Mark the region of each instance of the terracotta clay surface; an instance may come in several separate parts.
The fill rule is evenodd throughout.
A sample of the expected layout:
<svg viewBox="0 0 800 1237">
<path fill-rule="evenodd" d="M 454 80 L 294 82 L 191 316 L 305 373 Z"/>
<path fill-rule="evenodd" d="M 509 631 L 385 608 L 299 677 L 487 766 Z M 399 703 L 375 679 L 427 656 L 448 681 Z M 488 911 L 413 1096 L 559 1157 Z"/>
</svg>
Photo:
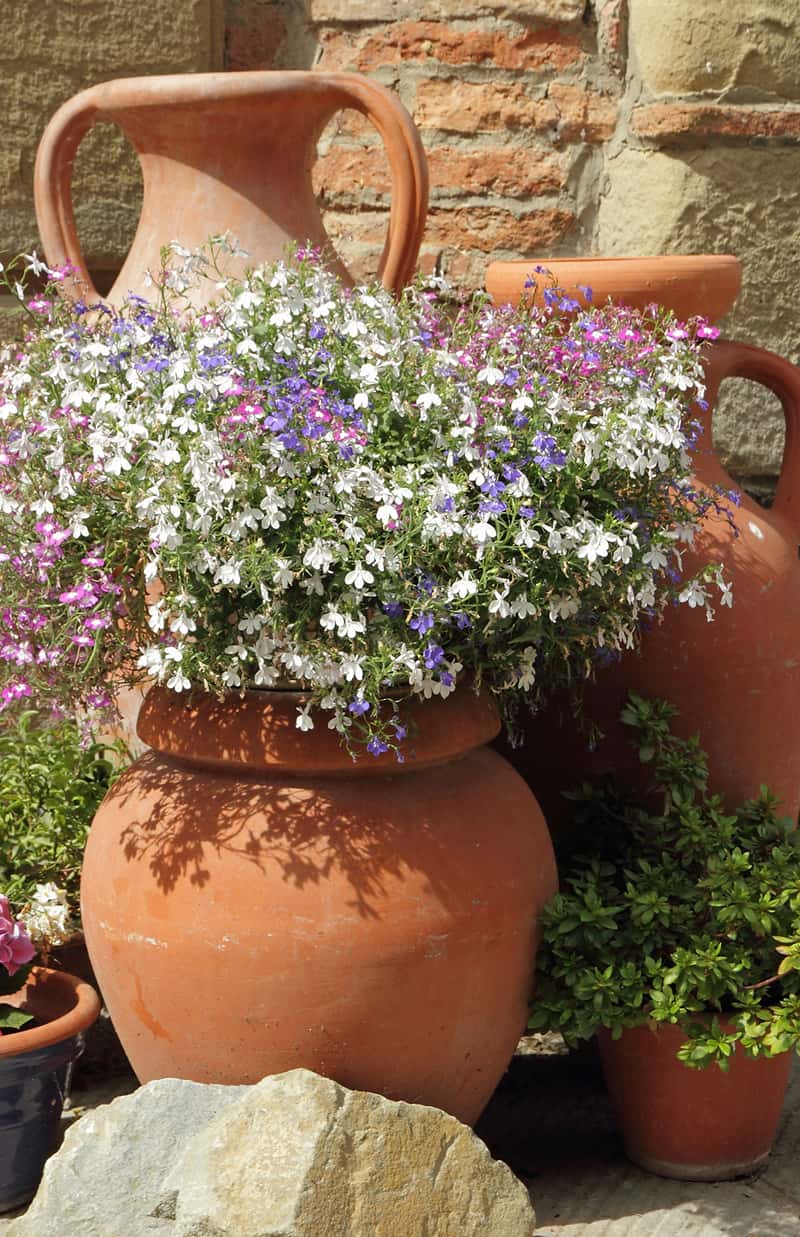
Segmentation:
<svg viewBox="0 0 800 1237">
<path fill-rule="evenodd" d="M 710 785 L 733 806 L 756 794 L 766 783 L 780 800 L 780 810 L 796 820 L 800 806 L 800 635 L 796 617 L 800 611 L 800 370 L 771 352 L 731 341 L 717 341 L 705 349 L 708 410 L 695 412 L 704 429 L 693 452 L 695 480 L 702 491 L 718 485 L 735 496 L 725 513 L 709 513 L 692 551 L 684 554 L 684 573 L 689 576 L 709 563 L 720 563 L 733 589 L 733 607 L 718 605 L 711 624 L 702 611 L 683 605 L 667 608 L 662 621 L 643 634 L 641 653 L 626 654 L 616 663 L 598 670 L 596 682 L 586 686 L 582 714 L 606 736 L 590 749 L 587 729 L 581 730 L 564 695 L 554 698 L 538 716 L 527 721 L 524 746 L 508 755 L 533 789 L 552 828 L 561 828 L 570 814 L 561 792 L 588 778 L 613 770 L 624 782 L 642 788 L 650 783 L 651 767 L 641 765 L 630 744 L 630 730 L 618 721 L 629 690 L 669 701 L 681 711 L 675 729 L 685 737 L 697 733 L 709 755 Z M 773 508 L 765 511 L 738 488 L 713 449 L 712 412 L 722 381 L 734 377 L 750 379 L 769 388 L 780 400 L 787 424 L 783 467 Z M 705 282 L 720 273 L 728 284 L 731 270 L 711 256 Z M 705 303 L 699 299 L 689 312 L 700 313 L 724 299 L 722 291 Z M 584 268 L 582 283 L 591 279 L 591 270 Z"/>
<path fill-rule="evenodd" d="M 353 1087 L 437 1106 L 471 1123 L 487 1103 L 526 1022 L 541 907 L 556 889 L 555 865 L 546 826 L 530 791 L 505 761 L 484 745 L 498 732 L 497 716 L 488 701 L 466 690 L 448 699 L 423 702 L 406 711 L 411 734 L 420 729 L 402 766 L 390 755 L 353 762 L 321 719 L 314 732 L 297 731 L 295 693 L 254 692 L 225 703 L 201 697 L 190 706 L 163 689 L 153 689 L 140 713 L 139 734 L 152 748 L 121 777 L 99 809 L 88 840 L 81 905 L 89 954 L 117 1031 L 141 1081 L 170 1076 L 208 1082 L 245 1083 L 301 1065 Z"/>
<path fill-rule="evenodd" d="M 753 1172 L 766 1161 L 776 1134 L 788 1082 L 793 1054 L 789 1052 L 770 1058 L 753 1059 L 737 1048 L 726 1073 L 714 1065 L 701 1070 L 686 1068 L 675 1055 L 687 1036 L 679 1025 L 650 1024 L 625 1030 L 619 1040 L 612 1040 L 610 1032 L 600 1031 L 598 1039 L 604 1074 L 629 1158 L 647 1170 L 666 1177 L 702 1181 L 726 1180 Z"/>
<path fill-rule="evenodd" d="M 671 309 L 681 319 L 701 312 L 713 322 L 722 317 L 733 307 L 740 290 L 742 275 L 740 260 L 731 255 L 664 255 L 659 257 L 542 259 L 500 261 L 489 264 L 486 274 L 486 288 L 495 304 L 518 304 L 523 295 L 533 293 L 535 302 L 541 304 L 544 290 L 553 285 L 553 280 L 535 270 L 539 265 L 552 275 L 556 284 L 584 306 L 588 304 L 584 289 L 591 289 L 593 305 L 602 306 L 609 300 L 643 310 L 648 304 L 655 303 Z M 524 286 L 529 278 L 537 282 L 535 291 Z"/>
<path fill-rule="evenodd" d="M 139 155 L 144 183 L 143 211 L 129 255 L 107 299 L 116 304 L 132 292 L 148 296 L 147 270 L 159 271 L 161 247 L 175 240 L 192 249 L 204 244 L 210 235 L 230 231 L 248 255 L 246 266 L 279 258 L 290 241 L 311 242 L 330 255 L 330 263 L 346 281 L 349 277 L 332 251 L 313 192 L 310 172 L 316 157 L 316 143 L 327 122 L 341 109 L 356 109 L 375 125 L 384 142 L 392 176 L 391 216 L 379 274 L 385 286 L 397 292 L 406 284 L 414 268 L 426 217 L 428 182 L 426 161 L 418 132 L 396 94 L 358 74 L 290 71 L 256 71 L 143 77 L 104 82 L 80 93 L 57 110 L 42 136 L 37 155 L 34 184 L 36 213 L 46 258 L 51 267 L 71 263 L 91 299 L 97 299 L 81 252 L 75 226 L 71 187 L 72 168 L 79 143 L 94 123 L 111 121 L 122 129 Z M 227 261 L 224 270 L 235 274 L 245 264 Z M 214 299 L 200 291 L 199 299 Z"/>
<path fill-rule="evenodd" d="M 2 997 L 3 1003 L 19 1008 L 23 1008 L 43 1024 L 0 1037 L 0 1059 L 7 1058 L 49 1047 L 85 1031 L 98 1017 L 101 1008 L 99 996 L 88 983 L 71 974 L 42 967 L 34 967 L 24 987 L 15 993 Z"/>
</svg>

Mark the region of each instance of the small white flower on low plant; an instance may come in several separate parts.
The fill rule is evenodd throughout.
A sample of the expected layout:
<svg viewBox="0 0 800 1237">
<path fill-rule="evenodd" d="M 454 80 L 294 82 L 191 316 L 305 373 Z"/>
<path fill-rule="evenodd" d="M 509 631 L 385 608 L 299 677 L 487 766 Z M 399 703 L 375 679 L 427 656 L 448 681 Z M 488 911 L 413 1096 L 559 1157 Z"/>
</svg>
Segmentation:
<svg viewBox="0 0 800 1237">
<path fill-rule="evenodd" d="M 34 893 L 24 915 L 25 925 L 32 940 L 37 947 L 44 945 L 60 946 L 69 936 L 73 928 L 71 921 L 71 912 L 66 893 L 53 883 L 50 882 L 36 885 Z"/>
</svg>

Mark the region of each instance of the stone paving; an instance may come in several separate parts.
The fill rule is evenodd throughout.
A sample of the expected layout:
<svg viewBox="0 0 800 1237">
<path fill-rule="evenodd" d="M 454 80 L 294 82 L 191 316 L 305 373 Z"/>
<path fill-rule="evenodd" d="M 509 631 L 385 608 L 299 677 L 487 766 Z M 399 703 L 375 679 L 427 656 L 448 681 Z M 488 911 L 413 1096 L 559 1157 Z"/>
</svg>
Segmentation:
<svg viewBox="0 0 800 1237">
<path fill-rule="evenodd" d="M 674 1182 L 641 1172 L 625 1159 L 596 1063 L 589 1058 L 573 1058 L 552 1042 L 532 1037 L 522 1041 L 510 1068 L 477 1128 L 495 1156 L 505 1160 L 529 1187 L 539 1220 L 535 1237 L 800 1237 L 800 1069 L 795 1070 L 776 1146 L 766 1170 L 758 1176 L 728 1183 L 708 1184 Z M 88 1078 L 77 1075 L 70 1109 L 63 1114 L 65 1128 L 88 1110 L 136 1088 L 136 1080 L 128 1071 L 100 1080 L 90 1072 Z M 0 1217 L 0 1235 L 12 1216 Z M 84 1237 L 65 1232 L 62 1237 Z"/>
</svg>

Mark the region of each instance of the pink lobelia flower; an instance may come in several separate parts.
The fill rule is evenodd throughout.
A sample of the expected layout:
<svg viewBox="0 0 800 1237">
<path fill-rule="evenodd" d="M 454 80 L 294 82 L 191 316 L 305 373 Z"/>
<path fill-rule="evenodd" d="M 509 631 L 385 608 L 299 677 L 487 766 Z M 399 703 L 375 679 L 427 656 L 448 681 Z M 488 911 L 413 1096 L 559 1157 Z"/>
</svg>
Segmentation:
<svg viewBox="0 0 800 1237">
<path fill-rule="evenodd" d="M 14 920 L 7 897 L 0 895 L 0 966 L 4 967 L 9 976 L 13 976 L 21 967 L 32 961 L 36 954 L 36 950 L 33 945 L 22 922 Z"/>
</svg>

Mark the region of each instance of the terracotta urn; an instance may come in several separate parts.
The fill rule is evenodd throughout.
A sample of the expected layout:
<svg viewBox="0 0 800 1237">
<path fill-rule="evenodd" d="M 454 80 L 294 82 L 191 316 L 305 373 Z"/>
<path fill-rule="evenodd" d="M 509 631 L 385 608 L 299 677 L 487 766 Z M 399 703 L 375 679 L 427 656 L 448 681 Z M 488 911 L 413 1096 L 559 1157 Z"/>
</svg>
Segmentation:
<svg viewBox="0 0 800 1237">
<path fill-rule="evenodd" d="M 71 184 L 73 162 L 81 140 L 95 122 L 112 122 L 121 128 L 140 157 L 144 188 L 142 212 L 132 247 L 107 300 L 119 304 L 131 291 L 145 296 L 152 292 L 146 272 L 160 270 L 162 247 L 176 240 L 191 250 L 204 245 L 211 235 L 229 231 L 247 254 L 246 266 L 278 259 L 290 242 L 309 242 L 329 254 L 331 266 L 346 280 L 350 278 L 331 247 L 310 181 L 317 141 L 329 120 L 341 109 L 354 109 L 372 121 L 384 143 L 392 178 L 391 209 L 387 235 L 378 273 L 385 286 L 397 292 L 407 283 L 415 264 L 425 222 L 428 186 L 426 159 L 417 130 L 395 93 L 358 74 L 291 71 L 255 71 L 142 77 L 103 82 L 76 95 L 56 112 L 42 135 L 33 176 L 36 212 L 45 255 L 51 267 L 71 263 L 79 275 L 73 291 L 97 300 L 79 244 L 75 224 Z M 225 273 L 236 273 L 243 265 L 226 260 Z"/>
<path fill-rule="evenodd" d="M 139 735 L 150 747 L 111 788 L 92 825 L 83 872 L 82 915 L 90 957 L 115 1027 L 139 1079 L 178 1077 L 216 1083 L 247 1083 L 300 1065 L 356 1088 L 439 1107 L 470 1123 L 477 1119 L 505 1068 L 527 1020 L 541 907 L 557 889 L 553 852 L 543 818 L 527 785 L 488 744 L 500 727 L 489 700 L 465 688 L 446 700 L 417 702 L 406 709 L 413 750 L 402 765 L 390 754 L 352 760 L 322 717 L 313 732 L 295 728 L 297 697 L 293 692 L 252 692 L 224 701 L 201 695 L 189 703 L 164 689 L 153 688 L 139 717 Z"/>
<path fill-rule="evenodd" d="M 764 1166 L 777 1131 L 794 1053 L 788 1052 L 769 1058 L 753 1058 L 737 1047 L 725 1073 L 713 1064 L 701 1070 L 686 1067 L 675 1055 L 687 1036 L 679 1025 L 652 1023 L 625 1030 L 617 1041 L 604 1029 L 597 1036 L 604 1075 L 629 1159 L 647 1171 L 666 1177 L 698 1181 L 721 1181 L 749 1174 Z"/>
<path fill-rule="evenodd" d="M 717 485 L 732 496 L 726 511 L 708 513 L 693 550 L 684 555 L 684 573 L 689 576 L 708 563 L 720 563 L 732 588 L 732 607 L 717 605 L 713 623 L 687 604 L 671 607 L 660 622 L 643 632 L 641 650 L 602 668 L 583 693 L 582 724 L 576 721 L 571 701 L 558 696 L 537 716 L 526 722 L 525 743 L 509 756 L 530 783 L 552 827 L 559 828 L 570 816 L 561 792 L 608 771 L 641 790 L 650 780 L 649 766 L 641 765 L 619 717 L 629 691 L 670 701 L 679 711 L 675 731 L 684 736 L 698 734 L 709 756 L 710 786 L 733 806 L 756 794 L 764 783 L 778 796 L 781 811 L 796 820 L 800 806 L 800 714 L 795 706 L 800 692 L 800 638 L 796 617 L 800 610 L 800 370 L 771 352 L 735 342 L 718 341 L 705 348 L 707 410 L 695 410 L 703 429 L 693 453 L 695 480 L 701 492 Z M 749 379 L 770 389 L 781 402 L 788 429 L 783 464 L 774 505 L 766 511 L 743 493 L 725 470 L 713 445 L 712 416 L 721 382 L 732 377 Z M 710 303 L 720 306 L 733 290 L 728 258 L 720 265 L 710 257 L 706 283 L 718 269 L 729 292 L 712 295 Z M 590 745 L 588 722 L 596 725 L 604 737 Z M 704 313 L 709 307 L 699 297 L 691 312 Z"/>
<path fill-rule="evenodd" d="M 34 1022 L 21 1030 L 0 1035 L 0 1212 L 15 1210 L 31 1200 L 38 1186 L 46 1158 L 55 1147 L 61 1115 L 67 1066 L 80 1054 L 82 1033 L 96 1020 L 100 1011 L 100 998 L 90 985 L 68 973 L 38 967 L 33 969 L 24 987 L 3 999 L 3 1003 L 22 1008 L 34 1016 Z"/>
<path fill-rule="evenodd" d="M 518 304 L 524 295 L 541 305 L 545 290 L 556 285 L 584 306 L 589 304 L 585 289 L 591 289 L 591 303 L 599 306 L 611 301 L 639 309 L 654 303 L 670 308 L 681 319 L 701 312 L 713 322 L 722 317 L 733 307 L 741 287 L 741 263 L 733 255 L 665 255 L 656 257 L 584 258 L 535 259 L 492 262 L 486 270 L 486 288 L 495 304 Z"/>
</svg>

